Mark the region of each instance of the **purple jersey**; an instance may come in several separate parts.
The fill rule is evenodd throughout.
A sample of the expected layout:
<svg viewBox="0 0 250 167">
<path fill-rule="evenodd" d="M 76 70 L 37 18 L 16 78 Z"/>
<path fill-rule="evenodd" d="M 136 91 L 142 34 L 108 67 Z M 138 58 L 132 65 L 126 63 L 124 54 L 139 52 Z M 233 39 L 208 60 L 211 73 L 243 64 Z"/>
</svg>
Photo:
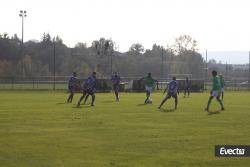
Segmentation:
<svg viewBox="0 0 250 167">
<path fill-rule="evenodd" d="M 170 82 L 169 81 L 168 88 L 168 94 L 177 94 L 178 89 L 178 85 L 177 81 L 173 80 Z"/>
<path fill-rule="evenodd" d="M 96 88 L 96 79 L 92 76 L 91 76 L 87 78 L 84 83 L 84 88 L 92 90 L 95 90 Z"/>
<path fill-rule="evenodd" d="M 120 76 L 116 75 L 113 75 L 111 78 L 111 80 L 114 86 L 115 85 L 119 85 L 120 83 Z"/>
<path fill-rule="evenodd" d="M 77 82 L 77 78 L 73 76 L 71 77 L 70 78 L 68 82 L 68 86 L 71 87 L 75 87 Z"/>
</svg>

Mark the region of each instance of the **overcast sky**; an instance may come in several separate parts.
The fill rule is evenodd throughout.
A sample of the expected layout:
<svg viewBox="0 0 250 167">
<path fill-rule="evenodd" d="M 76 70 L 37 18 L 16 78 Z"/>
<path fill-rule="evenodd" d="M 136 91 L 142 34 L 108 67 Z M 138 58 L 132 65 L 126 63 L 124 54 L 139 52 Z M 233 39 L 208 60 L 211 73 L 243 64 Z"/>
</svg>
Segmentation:
<svg viewBox="0 0 250 167">
<path fill-rule="evenodd" d="M 24 41 L 32 39 L 40 40 L 44 32 L 50 33 L 52 36 L 59 35 L 69 47 L 74 47 L 77 42 L 86 42 L 89 46 L 92 41 L 101 37 L 112 38 L 119 46 L 119 51 L 127 51 L 133 43 L 140 43 L 146 48 L 150 48 L 155 43 L 165 46 L 174 42 L 174 38 L 184 34 L 188 34 L 198 41 L 199 52 L 204 52 L 206 48 L 210 51 L 246 51 L 250 50 L 250 23 L 249 19 L 250 13 L 250 1 L 246 0 L 1 0 L 0 21 L 0 33 L 6 32 L 10 35 L 17 33 L 21 38 L 21 19 L 18 15 L 20 10 L 22 9 L 27 11 L 27 18 L 25 18 L 24 33 Z M 246 56 L 242 56 L 240 59 L 236 56 L 217 58 L 223 61 L 237 61 L 242 64 L 248 60 L 247 51 Z"/>
</svg>

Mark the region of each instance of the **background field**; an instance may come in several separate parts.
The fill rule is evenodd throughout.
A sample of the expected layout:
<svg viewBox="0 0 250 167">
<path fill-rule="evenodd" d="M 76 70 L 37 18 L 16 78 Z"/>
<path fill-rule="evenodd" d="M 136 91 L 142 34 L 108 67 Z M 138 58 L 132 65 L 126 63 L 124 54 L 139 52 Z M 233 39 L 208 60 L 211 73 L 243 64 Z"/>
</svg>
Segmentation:
<svg viewBox="0 0 250 167">
<path fill-rule="evenodd" d="M 217 114 L 209 114 L 203 111 L 208 97 L 208 93 L 200 93 L 192 94 L 190 98 L 184 98 L 180 95 L 180 104 L 178 110 L 170 113 L 169 109 L 173 108 L 173 99 L 163 106 L 164 110 L 158 110 L 157 107 L 164 96 L 160 93 L 152 94 L 153 104 L 144 106 L 143 102 L 145 95 L 142 93 L 122 93 L 120 103 L 115 102 L 113 94 L 109 93 L 101 93 L 97 94 L 97 99 L 95 108 L 88 105 L 79 108 L 75 108 L 75 104 L 81 94 L 76 94 L 73 105 L 64 103 L 67 95 L 65 92 L 39 91 L 0 91 L 0 166 L 8 167 L 103 167 L 109 166 L 122 167 L 144 167 L 203 166 L 201 167 L 222 166 L 245 167 L 250 165 L 250 158 L 216 158 L 214 155 L 214 144 L 250 144 L 250 107 L 249 105 L 250 93 L 236 92 L 227 92 L 225 98 L 225 104 L 226 110 Z M 218 104 L 214 101 L 212 108 L 214 112 L 219 108 Z"/>
</svg>

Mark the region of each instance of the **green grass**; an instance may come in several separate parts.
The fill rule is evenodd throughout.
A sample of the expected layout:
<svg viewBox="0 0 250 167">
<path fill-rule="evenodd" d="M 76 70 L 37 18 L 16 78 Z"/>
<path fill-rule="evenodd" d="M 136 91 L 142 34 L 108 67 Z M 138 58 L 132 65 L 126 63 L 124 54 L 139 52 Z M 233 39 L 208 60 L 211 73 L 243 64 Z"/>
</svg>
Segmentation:
<svg viewBox="0 0 250 167">
<path fill-rule="evenodd" d="M 250 163 L 250 158 L 219 158 L 214 156 L 214 146 L 217 144 L 250 144 L 250 107 L 249 105 L 250 93 L 226 92 L 225 99 L 225 105 L 226 111 L 222 111 L 218 114 L 209 114 L 203 111 L 208 99 L 208 93 L 200 93 L 192 94 L 190 98 L 184 98 L 180 96 L 178 110 L 173 112 L 163 112 L 158 110 L 157 107 L 164 96 L 160 93 L 152 93 L 153 104 L 147 105 L 143 105 L 143 101 L 145 96 L 143 93 L 122 93 L 120 103 L 115 102 L 113 94 L 107 93 L 100 93 L 96 95 L 96 107 L 83 106 L 80 108 L 75 108 L 75 104 L 81 94 L 76 94 L 73 104 L 64 104 L 67 94 L 63 92 L 33 91 L 0 91 L 0 166 L 3 167 L 181 167 L 185 166 L 196 167 L 211 167 L 215 166 L 224 167 L 247 167 Z M 173 108 L 173 98 L 162 107 L 169 109 Z M 210 109 L 214 111 L 218 110 L 219 106 L 214 100 Z"/>
</svg>

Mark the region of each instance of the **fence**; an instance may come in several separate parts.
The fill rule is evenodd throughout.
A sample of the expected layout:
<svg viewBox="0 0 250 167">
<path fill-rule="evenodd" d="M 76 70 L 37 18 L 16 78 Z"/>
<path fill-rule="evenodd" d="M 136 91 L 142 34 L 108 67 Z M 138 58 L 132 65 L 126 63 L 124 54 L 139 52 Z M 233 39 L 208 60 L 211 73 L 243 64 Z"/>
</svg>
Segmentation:
<svg viewBox="0 0 250 167">
<path fill-rule="evenodd" d="M 26 78 L 16 77 L 0 77 L 0 90 L 68 90 L 68 85 L 67 87 L 69 76 L 55 76 L 57 77 L 49 76 L 42 76 L 40 77 L 30 77 Z M 121 88 L 124 91 L 144 91 L 144 83 L 139 81 L 139 77 L 131 78 L 133 77 L 122 77 Z M 231 91 L 250 90 L 250 85 L 247 79 L 242 79 L 238 80 L 226 80 L 225 83 L 226 84 L 225 89 Z M 191 91 L 200 91 L 207 90 L 211 89 L 211 82 L 206 82 L 202 79 L 191 79 Z M 109 78 L 102 78 L 98 80 L 98 87 L 100 91 L 110 91 L 112 88 L 112 84 Z M 159 80 L 157 88 L 161 90 L 166 88 L 167 84 L 171 79 L 157 79 Z M 183 90 L 184 80 L 180 79 L 178 80 L 180 91 Z M 83 82 L 84 78 L 79 78 L 80 84 Z"/>
</svg>

